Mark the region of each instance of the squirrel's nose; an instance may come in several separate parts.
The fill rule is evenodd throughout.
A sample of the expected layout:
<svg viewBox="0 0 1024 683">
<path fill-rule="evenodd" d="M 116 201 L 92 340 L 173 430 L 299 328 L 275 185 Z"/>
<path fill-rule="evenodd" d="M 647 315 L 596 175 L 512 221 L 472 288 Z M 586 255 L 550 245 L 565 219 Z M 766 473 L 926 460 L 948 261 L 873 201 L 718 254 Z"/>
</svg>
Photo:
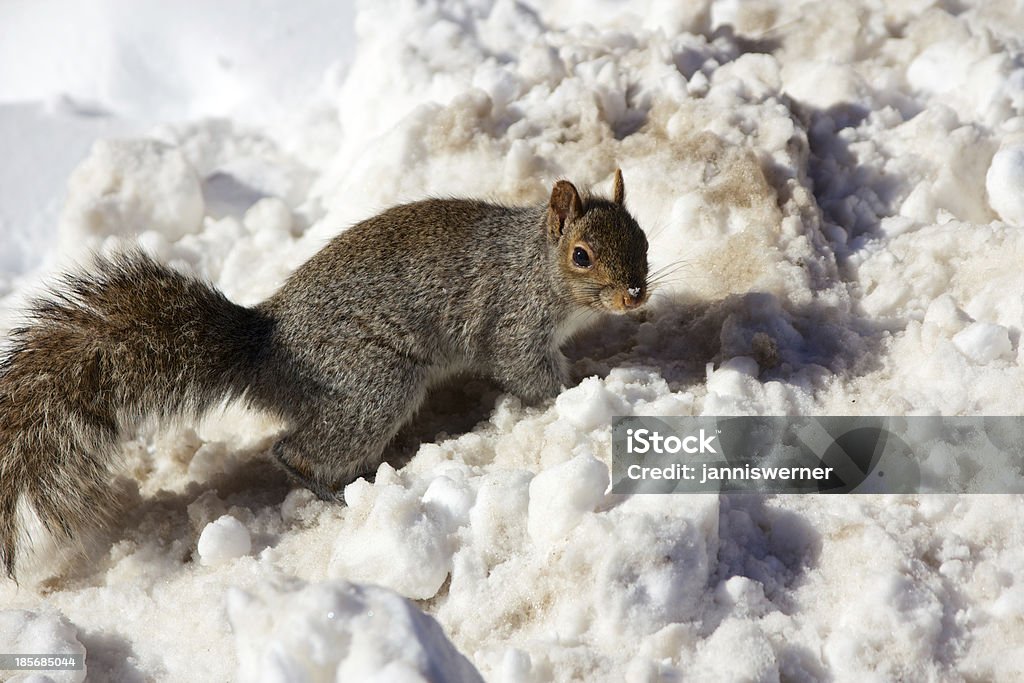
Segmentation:
<svg viewBox="0 0 1024 683">
<path fill-rule="evenodd" d="M 626 292 L 622 297 L 623 308 L 629 310 L 639 307 L 644 301 L 644 287 L 628 287 Z"/>
</svg>

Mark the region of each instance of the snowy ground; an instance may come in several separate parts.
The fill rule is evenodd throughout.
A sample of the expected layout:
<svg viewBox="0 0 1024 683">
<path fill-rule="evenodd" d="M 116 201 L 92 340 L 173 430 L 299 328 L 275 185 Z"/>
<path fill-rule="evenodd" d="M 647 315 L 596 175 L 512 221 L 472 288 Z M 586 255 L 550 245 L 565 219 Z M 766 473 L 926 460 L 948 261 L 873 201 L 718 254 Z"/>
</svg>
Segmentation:
<svg viewBox="0 0 1024 683">
<path fill-rule="evenodd" d="M 432 195 L 464 195 L 540 203 L 558 176 L 606 191 L 616 165 L 624 170 L 629 206 L 651 237 L 654 265 L 684 263 L 645 315 L 608 322 L 576 340 L 570 350 L 584 382 L 541 409 L 527 409 L 481 382 L 440 390 L 396 449 L 395 464 L 345 490 L 349 507 L 326 505 L 290 487 L 265 460 L 266 430 L 260 419 L 230 412 L 129 443 L 123 525 L 83 541 L 88 559 L 39 580 L 0 585 L 0 651 L 83 652 L 94 680 L 333 680 L 484 680 L 775 681 L 1012 681 L 1024 679 L 1024 498 L 1009 495 L 892 497 L 614 496 L 607 494 L 611 415 L 633 414 L 1024 414 L 1024 7 L 1018 2 L 618 2 L 384 1 L 358 3 L 353 44 L 351 10 L 319 2 L 59 2 L 8 3 L 0 11 L 0 185 L 0 331 L 15 325 L 17 307 L 48 273 L 85 253 L 138 239 L 158 257 L 208 277 L 239 303 L 256 303 L 339 229 L 398 201 Z"/>
</svg>

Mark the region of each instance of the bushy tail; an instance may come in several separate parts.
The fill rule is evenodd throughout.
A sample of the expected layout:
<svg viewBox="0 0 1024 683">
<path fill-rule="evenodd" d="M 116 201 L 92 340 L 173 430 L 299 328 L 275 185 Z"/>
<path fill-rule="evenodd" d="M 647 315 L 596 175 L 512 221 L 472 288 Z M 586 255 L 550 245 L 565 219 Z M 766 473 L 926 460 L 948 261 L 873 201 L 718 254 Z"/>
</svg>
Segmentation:
<svg viewBox="0 0 1024 683">
<path fill-rule="evenodd" d="M 50 533 L 70 536 L 79 528 L 104 524 L 116 508 L 110 488 L 110 472 L 119 441 L 148 417 L 198 413 L 229 396 L 242 394 L 259 382 L 273 324 L 262 313 L 233 304 L 206 283 L 172 270 L 135 251 L 97 260 L 94 269 L 65 277 L 56 292 L 31 306 L 27 325 L 12 332 L 12 345 L 0 363 L 0 562 L 13 578 L 19 533 L 18 506 L 23 496 Z"/>
</svg>

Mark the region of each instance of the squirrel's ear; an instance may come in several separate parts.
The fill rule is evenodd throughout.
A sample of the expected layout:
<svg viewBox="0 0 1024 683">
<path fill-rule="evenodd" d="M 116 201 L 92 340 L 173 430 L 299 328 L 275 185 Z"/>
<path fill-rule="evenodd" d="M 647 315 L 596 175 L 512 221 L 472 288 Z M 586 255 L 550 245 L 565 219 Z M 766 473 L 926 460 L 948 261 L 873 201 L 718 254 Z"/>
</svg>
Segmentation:
<svg viewBox="0 0 1024 683">
<path fill-rule="evenodd" d="M 623 205 L 624 199 L 624 184 L 621 169 L 617 168 L 614 175 L 614 186 L 613 199 L 616 204 Z"/>
<path fill-rule="evenodd" d="M 566 221 L 582 216 L 583 210 L 582 201 L 578 192 L 573 184 L 565 180 L 559 180 L 554 185 L 550 199 L 548 215 L 548 226 L 551 237 L 556 240 L 562 235 Z"/>
</svg>

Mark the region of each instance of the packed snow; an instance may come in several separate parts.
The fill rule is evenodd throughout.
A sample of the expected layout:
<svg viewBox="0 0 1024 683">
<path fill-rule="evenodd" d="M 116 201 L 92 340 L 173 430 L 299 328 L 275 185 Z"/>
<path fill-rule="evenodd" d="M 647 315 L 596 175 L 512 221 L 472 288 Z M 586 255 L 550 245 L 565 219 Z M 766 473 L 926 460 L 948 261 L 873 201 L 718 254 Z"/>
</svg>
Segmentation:
<svg viewBox="0 0 1024 683">
<path fill-rule="evenodd" d="M 136 241 L 158 258 L 208 279 L 241 304 L 258 303 L 332 236 L 393 203 L 434 195 L 540 204 L 560 176 L 605 193 L 621 166 L 629 208 L 650 237 L 652 266 L 667 273 L 646 312 L 603 321 L 567 345 L 579 383 L 540 407 L 529 407 L 476 378 L 438 389 L 371 480 L 350 483 L 345 506 L 327 504 L 291 486 L 265 456 L 276 425 L 231 406 L 204 421 L 145 432 L 125 445 L 126 463 L 115 483 L 127 503 L 116 527 L 82 535 L 80 554 L 39 552 L 19 583 L 0 582 L 0 652 L 81 653 L 94 680 L 661 681 L 1011 681 L 1024 679 L 1024 500 L 1020 495 L 896 496 L 610 495 L 611 418 L 618 415 L 834 414 L 907 415 L 1024 414 L 1024 10 L 1017 1 L 661 1 L 366 0 L 351 7 L 322 2 L 77 3 L 53 0 L 0 7 L 0 133 L 6 161 L 0 167 L 0 334 L 18 324 L 20 307 L 60 269 Z M 86 671 L 48 672 L 53 681 L 82 681 Z"/>
</svg>

